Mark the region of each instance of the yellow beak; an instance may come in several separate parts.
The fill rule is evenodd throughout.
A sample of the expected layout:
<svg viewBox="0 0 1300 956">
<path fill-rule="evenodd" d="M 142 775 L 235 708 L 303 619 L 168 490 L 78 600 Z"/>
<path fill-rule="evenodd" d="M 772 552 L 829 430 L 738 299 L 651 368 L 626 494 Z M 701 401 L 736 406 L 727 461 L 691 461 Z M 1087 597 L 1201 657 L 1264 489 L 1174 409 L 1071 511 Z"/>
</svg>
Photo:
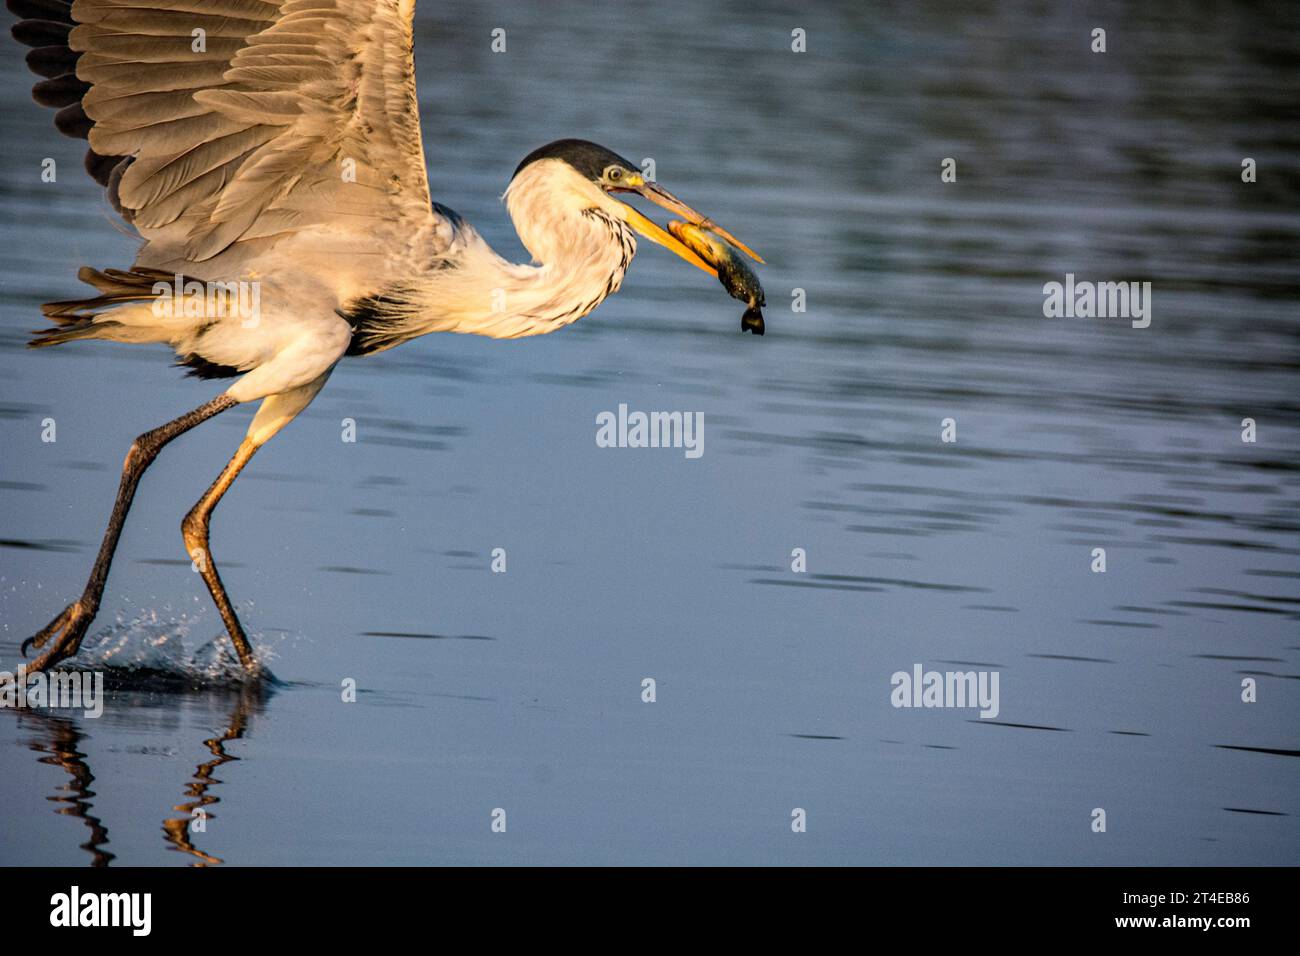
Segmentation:
<svg viewBox="0 0 1300 956">
<path fill-rule="evenodd" d="M 689 263 L 701 269 L 717 279 L 717 271 L 692 250 L 634 208 L 628 206 L 627 223 L 639 233 L 654 242 L 667 248 Z"/>
<path fill-rule="evenodd" d="M 685 219 L 689 223 L 718 235 L 760 263 L 764 261 L 760 256 L 726 230 L 684 203 L 667 190 L 655 183 L 637 177 L 625 179 L 622 189 L 617 190 L 634 192 Z M 717 273 L 716 269 L 683 243 L 630 206 L 627 221 L 635 230 L 647 238 L 669 249 L 686 261 L 715 277 Z"/>
</svg>

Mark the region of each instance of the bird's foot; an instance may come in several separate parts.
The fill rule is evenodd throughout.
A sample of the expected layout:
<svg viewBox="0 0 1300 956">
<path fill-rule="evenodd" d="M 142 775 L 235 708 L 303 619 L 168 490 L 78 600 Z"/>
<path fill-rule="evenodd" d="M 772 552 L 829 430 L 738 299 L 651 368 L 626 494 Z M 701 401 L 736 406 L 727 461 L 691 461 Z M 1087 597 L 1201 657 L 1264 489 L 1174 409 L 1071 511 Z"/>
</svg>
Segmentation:
<svg viewBox="0 0 1300 956">
<path fill-rule="evenodd" d="M 72 603 L 44 628 L 35 635 L 22 643 L 20 653 L 25 657 L 29 647 L 42 648 L 54 637 L 53 644 L 33 661 L 25 666 L 27 672 L 40 671 L 75 655 L 95 615 L 95 611 L 79 600 Z"/>
<path fill-rule="evenodd" d="M 256 681 L 270 676 L 270 672 L 264 669 L 256 657 L 247 638 L 236 618 L 232 624 L 228 624 L 228 633 L 247 680 Z"/>
</svg>

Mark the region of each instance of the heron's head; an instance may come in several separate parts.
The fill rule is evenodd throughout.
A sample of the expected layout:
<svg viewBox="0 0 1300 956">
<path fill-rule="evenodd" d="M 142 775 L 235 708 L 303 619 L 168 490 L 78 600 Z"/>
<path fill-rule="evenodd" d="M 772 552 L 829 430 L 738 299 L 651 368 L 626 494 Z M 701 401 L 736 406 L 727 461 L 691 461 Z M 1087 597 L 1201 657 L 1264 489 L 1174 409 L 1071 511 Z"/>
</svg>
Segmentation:
<svg viewBox="0 0 1300 956">
<path fill-rule="evenodd" d="M 617 193 L 636 193 L 691 223 L 717 233 L 759 261 L 759 257 L 725 230 L 684 203 L 656 182 L 646 179 L 638 167 L 619 155 L 595 143 L 577 139 L 561 139 L 534 150 L 518 165 L 506 195 L 508 203 L 520 182 L 527 182 L 536 188 L 529 191 L 534 202 L 544 202 L 551 210 L 552 215 L 598 209 L 625 223 L 639 234 L 672 251 L 686 261 L 716 277 L 715 268 L 665 230 L 631 206 L 614 197 Z M 517 216 L 512 203 L 512 213 L 527 245 L 528 241 L 521 218 L 530 219 L 529 225 L 541 225 L 542 215 Z"/>
</svg>

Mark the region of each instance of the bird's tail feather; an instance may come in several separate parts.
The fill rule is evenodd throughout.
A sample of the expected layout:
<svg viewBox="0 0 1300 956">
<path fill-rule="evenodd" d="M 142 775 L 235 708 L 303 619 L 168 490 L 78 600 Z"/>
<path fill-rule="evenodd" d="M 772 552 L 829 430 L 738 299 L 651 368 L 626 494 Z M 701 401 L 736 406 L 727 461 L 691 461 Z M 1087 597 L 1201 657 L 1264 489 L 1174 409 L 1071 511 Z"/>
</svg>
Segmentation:
<svg viewBox="0 0 1300 956">
<path fill-rule="evenodd" d="M 112 322 L 98 323 L 91 319 L 82 319 L 73 321 L 63 326 L 33 331 L 33 339 L 27 343 L 29 348 L 42 348 L 80 339 L 111 338 L 114 328 L 120 327 L 120 323 Z"/>
<path fill-rule="evenodd" d="M 106 269 L 101 271 L 87 266 L 79 269 L 78 278 L 97 289 L 99 296 L 47 303 L 41 306 L 44 315 L 53 322 L 55 326 L 33 331 L 28 347 L 40 348 L 80 339 L 107 339 L 132 342 L 162 340 L 146 329 L 118 319 L 127 317 L 119 307 L 133 303 L 151 301 L 157 297 L 154 288 L 157 282 L 172 283 L 173 275 L 139 267 L 131 270 Z"/>
</svg>

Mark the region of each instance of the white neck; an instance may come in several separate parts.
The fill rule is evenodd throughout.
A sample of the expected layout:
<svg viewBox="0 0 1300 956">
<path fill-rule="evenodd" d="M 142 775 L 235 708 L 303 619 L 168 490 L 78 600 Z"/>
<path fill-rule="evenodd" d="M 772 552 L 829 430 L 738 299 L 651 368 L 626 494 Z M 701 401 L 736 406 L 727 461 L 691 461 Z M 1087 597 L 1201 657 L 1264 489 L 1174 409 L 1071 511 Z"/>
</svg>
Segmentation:
<svg viewBox="0 0 1300 956">
<path fill-rule="evenodd" d="M 547 333 L 582 318 L 618 289 L 636 248 L 635 236 L 625 222 L 626 207 L 558 160 L 544 160 L 530 164 L 514 178 L 504 197 L 508 211 L 533 264 L 513 264 L 498 255 L 466 221 L 454 218 L 455 236 L 443 259 L 428 274 L 383 295 L 390 301 L 378 305 L 370 344 L 363 330 L 353 337 L 359 351 L 375 351 L 430 332 L 449 331 L 507 339 Z"/>
</svg>

